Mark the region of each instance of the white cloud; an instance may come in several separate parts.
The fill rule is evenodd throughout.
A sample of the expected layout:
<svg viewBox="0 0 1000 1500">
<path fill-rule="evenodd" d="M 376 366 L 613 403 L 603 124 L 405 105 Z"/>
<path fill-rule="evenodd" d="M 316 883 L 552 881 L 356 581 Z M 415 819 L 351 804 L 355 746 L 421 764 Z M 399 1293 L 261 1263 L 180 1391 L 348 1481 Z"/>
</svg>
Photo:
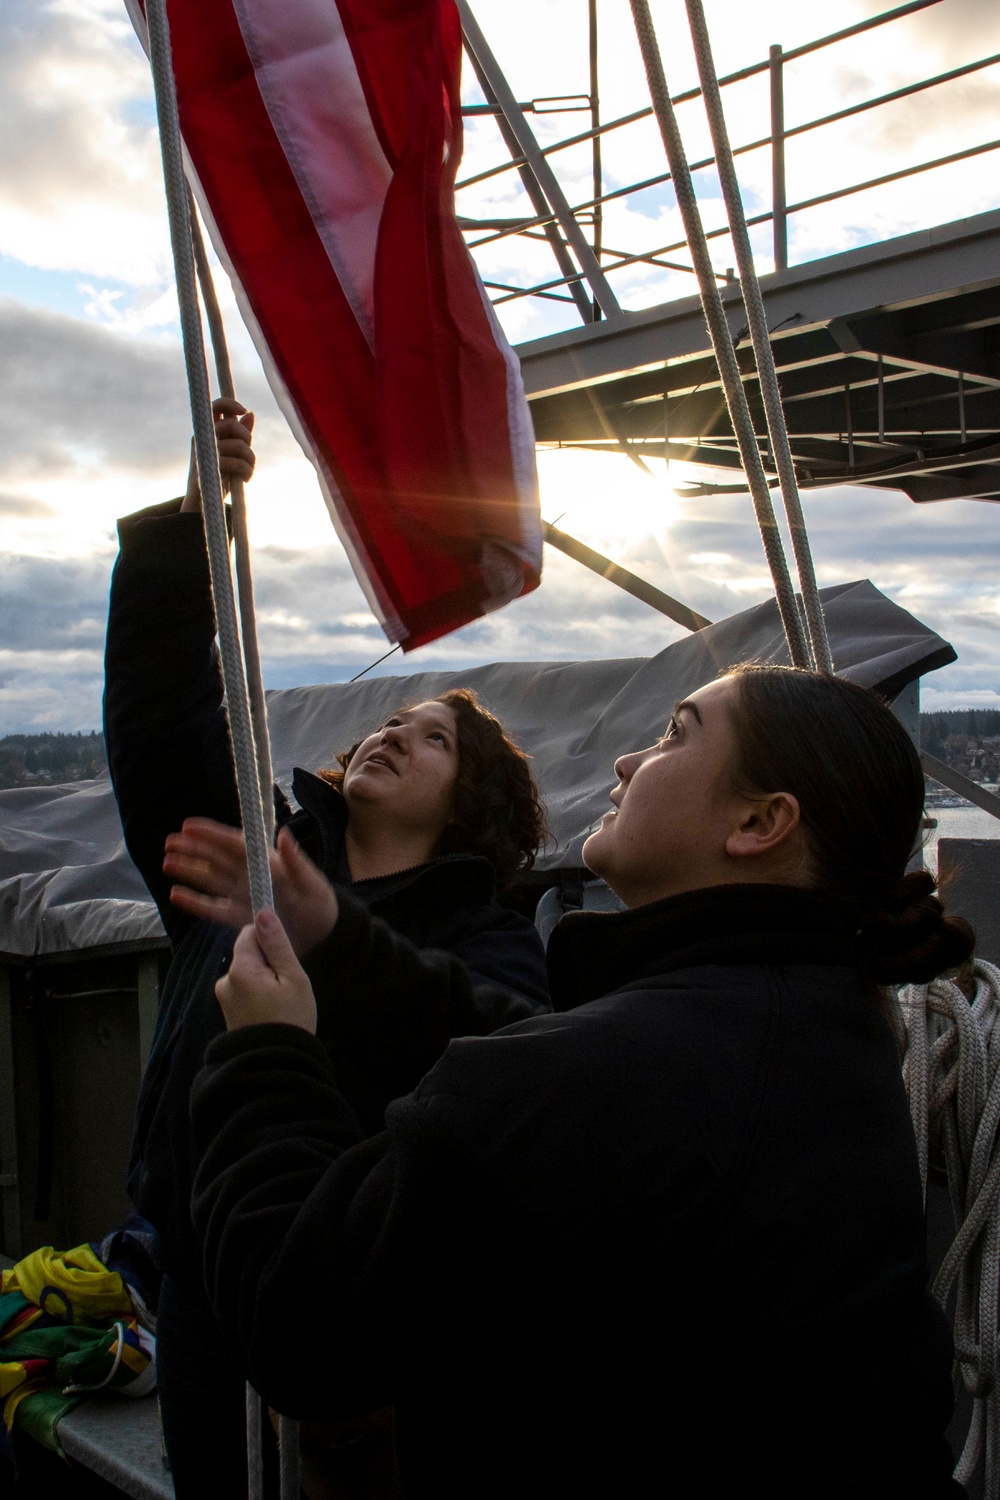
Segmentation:
<svg viewBox="0 0 1000 1500">
<path fill-rule="evenodd" d="M 0 251 L 34 266 L 78 271 L 141 286 L 162 283 L 170 261 L 162 212 L 156 134 L 148 108 L 149 72 L 122 7 L 75 0 L 5 0 L 0 47 L 0 135 L 17 146 L 0 155 Z"/>
</svg>

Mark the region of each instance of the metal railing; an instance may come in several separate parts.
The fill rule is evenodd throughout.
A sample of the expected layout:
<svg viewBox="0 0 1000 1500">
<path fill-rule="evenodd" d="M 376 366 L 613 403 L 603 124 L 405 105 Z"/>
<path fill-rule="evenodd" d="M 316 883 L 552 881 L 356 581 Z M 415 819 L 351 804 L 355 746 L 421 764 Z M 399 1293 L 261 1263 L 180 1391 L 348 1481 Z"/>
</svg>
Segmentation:
<svg viewBox="0 0 1000 1500">
<path fill-rule="evenodd" d="M 556 96 L 518 104 L 479 33 L 474 39 L 466 27 L 466 43 L 488 103 L 464 107 L 467 114 L 490 114 L 496 117 L 510 154 L 506 160 L 459 180 L 457 193 L 516 170 L 535 210 L 529 217 L 459 220 L 473 252 L 514 237 L 547 242 L 555 257 L 559 274 L 527 287 L 486 279 L 495 305 L 530 298 L 574 303 L 583 322 L 622 313 L 606 278 L 628 267 L 643 264 L 670 271 L 692 272 L 691 264 L 663 258 L 687 249 L 685 240 L 638 250 L 617 250 L 603 243 L 603 207 L 671 181 L 669 170 L 605 192 L 600 147 L 603 138 L 653 116 L 649 106 L 602 123 L 597 88 L 598 56 L 595 0 L 589 0 L 591 95 Z M 1000 149 L 1000 137 L 790 203 L 786 202 L 785 142 L 1000 64 L 998 52 L 788 128 L 784 118 L 784 68 L 796 60 L 938 4 L 944 0 L 913 0 L 788 51 L 772 45 L 767 58 L 720 78 L 722 88 L 767 74 L 770 94 L 770 133 L 734 147 L 736 157 L 771 148 L 771 209 L 747 217 L 750 227 L 772 223 L 772 256 L 776 272 L 788 267 L 788 220 L 791 215 Z M 590 141 L 593 145 L 594 191 L 588 199 L 570 206 L 558 183 L 549 158 Z M 525 113 L 551 113 L 585 109 L 591 112 L 591 128 L 543 146 L 536 141 Z M 674 105 L 699 99 L 702 91 L 695 86 L 673 97 Z M 714 167 L 714 155 L 690 163 L 692 173 Z M 730 235 L 726 225 L 707 232 L 710 240 Z M 733 274 L 723 268 L 717 276 L 723 282 Z M 590 239 L 584 240 L 583 227 L 590 228 Z M 554 182 L 559 200 L 549 190 Z"/>
</svg>

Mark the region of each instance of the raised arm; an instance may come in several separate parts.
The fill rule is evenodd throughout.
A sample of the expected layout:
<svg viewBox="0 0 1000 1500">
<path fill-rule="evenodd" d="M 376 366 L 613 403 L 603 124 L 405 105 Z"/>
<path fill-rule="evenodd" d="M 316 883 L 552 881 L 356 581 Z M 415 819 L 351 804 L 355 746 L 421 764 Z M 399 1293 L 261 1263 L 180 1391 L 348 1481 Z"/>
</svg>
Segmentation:
<svg viewBox="0 0 1000 1500">
<path fill-rule="evenodd" d="M 165 837 L 189 815 L 211 816 L 225 823 L 239 823 L 239 814 L 217 656 L 206 551 L 195 482 L 182 502 L 174 501 L 142 511 L 119 522 L 121 549 L 112 580 L 105 662 L 104 720 L 109 766 L 128 848 L 156 902 L 168 931 L 175 929 L 180 915 L 168 902 L 168 886 L 161 869 Z M 239 403 L 215 402 L 220 440 L 220 466 L 227 476 L 247 477 L 254 466 L 248 431 L 237 418 Z"/>
</svg>

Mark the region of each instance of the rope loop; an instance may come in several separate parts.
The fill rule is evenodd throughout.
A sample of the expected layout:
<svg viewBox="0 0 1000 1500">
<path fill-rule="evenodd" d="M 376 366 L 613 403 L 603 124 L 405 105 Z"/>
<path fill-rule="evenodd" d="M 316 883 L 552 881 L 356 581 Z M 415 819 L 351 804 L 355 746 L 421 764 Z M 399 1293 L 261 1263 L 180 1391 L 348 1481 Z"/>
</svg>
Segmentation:
<svg viewBox="0 0 1000 1500">
<path fill-rule="evenodd" d="M 969 983 L 940 978 L 926 985 L 903 986 L 897 998 L 906 1039 L 903 1067 L 925 1196 L 930 1165 L 944 1167 L 956 1227 L 955 1235 L 934 1280 L 933 1294 L 944 1307 L 955 1293 L 954 1336 L 957 1369 L 974 1402 L 971 1426 L 954 1477 L 965 1485 L 982 1462 L 985 1494 L 996 1494 L 1000 1475 L 1000 1191 L 1000 967 L 977 959 L 969 972 Z"/>
</svg>

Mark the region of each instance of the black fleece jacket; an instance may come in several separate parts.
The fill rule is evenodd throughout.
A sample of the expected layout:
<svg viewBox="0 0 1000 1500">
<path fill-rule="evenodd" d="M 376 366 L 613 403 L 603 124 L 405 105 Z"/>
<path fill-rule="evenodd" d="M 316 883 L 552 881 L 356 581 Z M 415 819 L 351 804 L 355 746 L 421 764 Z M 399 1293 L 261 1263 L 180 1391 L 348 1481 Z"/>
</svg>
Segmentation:
<svg viewBox="0 0 1000 1500">
<path fill-rule="evenodd" d="M 894 1043 L 873 995 L 853 967 L 854 910 L 813 893 L 776 887 L 731 887 L 689 894 L 628 913 L 570 915 L 556 930 L 548 952 L 555 1013 L 453 1043 L 412 1093 L 389 1106 L 384 1134 L 366 1139 L 340 1087 L 337 1057 L 305 1032 L 279 1024 L 240 1029 L 212 1042 L 192 1099 L 200 1161 L 193 1204 L 213 1307 L 255 1386 L 284 1413 L 327 1420 L 392 1402 L 404 1494 L 459 1498 L 676 1494 L 928 1500 L 954 1494 L 944 1433 L 952 1406 L 948 1325 L 927 1293 L 924 1225 L 914 1142 Z"/>
<path fill-rule="evenodd" d="M 218 665 L 202 522 L 172 502 L 127 517 L 119 525 L 121 550 L 112 581 L 106 654 L 105 729 L 110 770 L 128 848 L 159 908 L 173 948 L 139 1100 L 129 1182 L 133 1202 L 158 1230 L 164 1267 L 189 1294 L 204 1298 L 200 1252 L 189 1218 L 194 1159 L 189 1113 L 190 1089 L 210 1040 L 225 1030 L 213 989 L 231 954 L 233 930 L 188 918 L 169 903 L 169 883 L 162 874 L 164 839 L 189 816 L 202 815 L 238 826 L 239 811 Z M 495 901 L 493 868 L 486 859 L 464 855 L 446 856 L 405 872 L 352 885 L 344 849 L 346 806 L 338 792 L 310 773 L 298 770 L 292 786 L 301 811 L 286 814 L 293 833 L 339 888 L 342 918 L 330 939 L 308 961 L 320 1012 L 320 1036 L 341 1059 L 343 1088 L 364 1131 L 381 1130 L 386 1103 L 413 1087 L 454 1036 L 483 1033 L 549 1008 L 543 949 L 531 924 Z M 382 978 L 374 990 L 357 964 L 370 954 Z"/>
</svg>

